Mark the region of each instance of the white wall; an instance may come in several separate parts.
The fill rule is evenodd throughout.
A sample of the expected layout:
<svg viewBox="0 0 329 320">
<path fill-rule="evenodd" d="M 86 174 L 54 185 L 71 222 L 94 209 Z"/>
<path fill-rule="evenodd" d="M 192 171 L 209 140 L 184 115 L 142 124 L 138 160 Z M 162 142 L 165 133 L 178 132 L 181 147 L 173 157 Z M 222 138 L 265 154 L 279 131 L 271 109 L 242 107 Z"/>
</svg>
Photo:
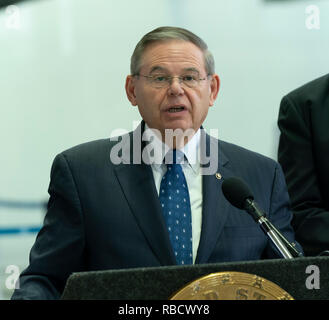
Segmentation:
<svg viewBox="0 0 329 320">
<path fill-rule="evenodd" d="M 261 153 L 275 159 L 279 133 L 276 124 L 280 100 L 283 95 L 306 82 L 329 72 L 329 2 L 324 0 L 320 1 L 218 0 L 120 0 L 37 0 L 24 2 L 10 9 L 4 8 L 0 10 L 0 185 L 0 227 L 40 224 L 43 216 L 41 209 L 29 210 L 19 210 L 1 206 L 1 200 L 36 201 L 47 200 L 47 191 L 51 163 L 56 154 L 74 145 L 90 140 L 107 137 L 116 128 L 132 129 L 133 121 L 141 119 L 136 108 L 132 108 L 125 95 L 124 88 L 125 77 L 129 72 L 129 59 L 138 40 L 147 32 L 159 26 L 168 25 L 187 28 L 199 35 L 206 41 L 216 60 L 216 70 L 222 80 L 221 91 L 215 106 L 211 109 L 205 124 L 205 129 L 218 128 L 221 138 Z M 7 276 L 3 271 L 8 264 L 16 264 L 22 268 L 27 265 L 28 253 L 36 235 L 20 235 L 4 236 L 0 234 L 0 293 L 6 298 L 8 294 L 1 279 Z M 311 16 L 304 11 L 310 5 L 316 5 L 320 15 L 320 29 L 307 29 L 305 22 Z"/>
</svg>

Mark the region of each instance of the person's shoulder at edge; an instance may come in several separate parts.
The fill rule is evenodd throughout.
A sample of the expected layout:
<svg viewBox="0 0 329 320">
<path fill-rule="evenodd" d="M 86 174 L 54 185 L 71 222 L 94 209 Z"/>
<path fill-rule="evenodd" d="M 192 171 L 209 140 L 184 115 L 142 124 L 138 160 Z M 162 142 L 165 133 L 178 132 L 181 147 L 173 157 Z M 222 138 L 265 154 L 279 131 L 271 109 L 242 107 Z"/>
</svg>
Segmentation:
<svg viewBox="0 0 329 320">
<path fill-rule="evenodd" d="M 304 98 L 311 99 L 313 98 L 311 97 L 318 97 L 322 95 L 323 93 L 327 93 L 329 89 L 329 73 L 327 74 L 322 76 L 308 82 L 290 91 L 286 94 L 284 95 L 283 99 L 288 98 L 288 99 L 299 100 L 303 100 Z"/>
</svg>

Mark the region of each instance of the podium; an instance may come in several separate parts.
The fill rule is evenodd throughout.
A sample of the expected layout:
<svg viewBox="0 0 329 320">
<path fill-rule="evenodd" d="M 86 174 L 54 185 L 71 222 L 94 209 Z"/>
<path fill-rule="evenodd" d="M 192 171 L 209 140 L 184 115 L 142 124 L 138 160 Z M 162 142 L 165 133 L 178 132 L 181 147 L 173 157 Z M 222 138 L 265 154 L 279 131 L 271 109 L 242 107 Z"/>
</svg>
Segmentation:
<svg viewBox="0 0 329 320">
<path fill-rule="evenodd" d="M 128 269 L 82 272 L 74 273 L 69 277 L 61 299 L 80 300 L 167 300 L 175 293 L 193 281 L 212 273 L 224 272 L 241 272 L 259 276 L 276 284 L 297 300 L 329 300 L 329 257 L 303 257 L 294 259 L 280 259 L 239 262 L 222 263 L 179 266 L 153 267 Z"/>
</svg>

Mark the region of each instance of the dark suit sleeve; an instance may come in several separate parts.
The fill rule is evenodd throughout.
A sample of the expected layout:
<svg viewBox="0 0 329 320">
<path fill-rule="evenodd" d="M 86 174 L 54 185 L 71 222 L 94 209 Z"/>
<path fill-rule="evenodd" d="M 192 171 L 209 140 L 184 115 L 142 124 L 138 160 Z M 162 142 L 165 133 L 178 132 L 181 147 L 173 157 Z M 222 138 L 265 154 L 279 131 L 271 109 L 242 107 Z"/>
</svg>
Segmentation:
<svg viewBox="0 0 329 320">
<path fill-rule="evenodd" d="M 287 96 L 282 99 L 279 116 L 278 125 L 281 132 L 278 153 L 278 159 L 284 171 L 290 196 L 294 217 L 292 224 L 296 232 L 296 238 L 302 245 L 306 255 L 315 255 L 328 248 L 329 238 L 329 212 L 325 210 L 324 203 L 320 191 L 318 178 L 315 166 L 313 145 L 312 144 L 311 123 L 310 116 L 306 108 L 302 109 L 300 105 L 295 102 L 292 97 Z"/>
<path fill-rule="evenodd" d="M 44 224 L 37 237 L 36 241 L 31 250 L 30 255 L 30 263 L 26 270 L 23 271 L 19 279 L 19 289 L 15 290 L 12 299 L 58 299 L 63 291 L 66 281 L 72 271 L 81 271 L 83 268 L 83 254 L 85 245 L 82 218 L 82 211 L 78 193 L 69 165 L 64 155 L 60 154 L 55 158 L 52 168 L 49 190 L 50 197 L 48 205 L 48 210 L 44 220 Z"/>
<path fill-rule="evenodd" d="M 295 236 L 294 231 L 291 225 L 292 215 L 290 208 L 290 201 L 288 192 L 283 172 L 280 165 L 276 164 L 274 177 L 273 181 L 271 197 L 270 208 L 268 215 L 269 219 L 272 223 L 285 237 L 289 242 L 294 244 L 299 252 L 303 253 L 303 250 L 299 243 L 295 241 Z M 271 258 L 276 258 L 281 255 L 270 240 L 267 250 L 266 257 Z"/>
</svg>

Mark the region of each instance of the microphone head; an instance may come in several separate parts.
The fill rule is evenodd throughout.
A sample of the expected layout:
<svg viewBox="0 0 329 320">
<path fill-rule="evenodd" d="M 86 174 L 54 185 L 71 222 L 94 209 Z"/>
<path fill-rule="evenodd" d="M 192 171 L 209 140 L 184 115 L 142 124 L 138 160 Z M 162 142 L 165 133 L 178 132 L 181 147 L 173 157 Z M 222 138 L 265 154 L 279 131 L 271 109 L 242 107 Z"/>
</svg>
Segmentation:
<svg viewBox="0 0 329 320">
<path fill-rule="evenodd" d="M 254 198 L 251 192 L 248 187 L 240 178 L 233 177 L 223 181 L 222 186 L 222 190 L 225 197 L 232 205 L 240 209 L 245 209 L 246 199 L 250 199 L 253 200 Z"/>
</svg>

